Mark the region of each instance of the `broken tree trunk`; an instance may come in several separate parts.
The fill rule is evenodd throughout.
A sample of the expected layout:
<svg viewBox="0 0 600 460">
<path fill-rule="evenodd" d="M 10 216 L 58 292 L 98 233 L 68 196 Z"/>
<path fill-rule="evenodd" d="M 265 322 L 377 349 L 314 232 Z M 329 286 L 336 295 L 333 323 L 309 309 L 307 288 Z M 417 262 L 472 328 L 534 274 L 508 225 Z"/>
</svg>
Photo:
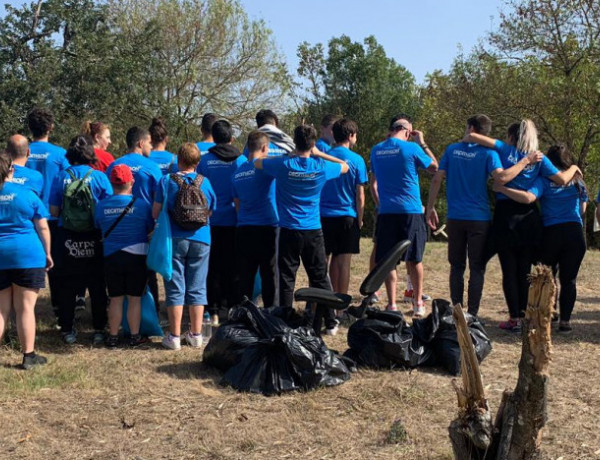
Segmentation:
<svg viewBox="0 0 600 460">
<path fill-rule="evenodd" d="M 525 318 L 522 322 L 522 353 L 519 365 L 519 378 L 514 392 L 505 391 L 496 417 L 491 437 L 487 438 L 483 433 L 487 433 L 488 423 L 491 418 L 483 390 L 483 386 L 474 350 L 460 305 L 455 307 L 454 313 L 461 349 L 461 360 L 463 389 L 454 384 L 457 390 L 459 406 L 459 417 L 450 424 L 450 435 L 456 459 L 500 459 L 516 460 L 533 459 L 539 457 L 542 434 L 542 429 L 547 419 L 547 400 L 548 368 L 551 350 L 551 320 L 556 290 L 551 268 L 539 265 L 532 270 L 527 310 Z"/>
</svg>

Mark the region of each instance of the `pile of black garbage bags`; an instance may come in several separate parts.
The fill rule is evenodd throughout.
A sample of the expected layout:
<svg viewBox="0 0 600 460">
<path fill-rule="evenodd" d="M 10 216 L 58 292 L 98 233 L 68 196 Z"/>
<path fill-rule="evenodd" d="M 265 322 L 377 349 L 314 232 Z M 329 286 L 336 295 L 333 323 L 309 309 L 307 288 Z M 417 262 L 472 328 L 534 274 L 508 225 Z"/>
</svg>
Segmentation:
<svg viewBox="0 0 600 460">
<path fill-rule="evenodd" d="M 366 317 L 355 322 L 348 330 L 348 344 L 349 348 L 344 355 L 355 361 L 357 365 L 376 369 L 413 368 L 427 366 L 439 366 L 454 376 L 460 374 L 460 349 L 450 303 L 444 300 L 437 299 L 432 302 L 432 313 L 425 318 L 413 320 L 412 326 L 407 324 L 401 312 L 391 312 L 370 308 L 366 312 Z M 465 316 L 479 363 L 492 351 L 491 343 L 483 326 L 477 318 L 465 312 Z"/>
<path fill-rule="evenodd" d="M 440 366 L 453 375 L 460 374 L 460 350 L 450 304 L 443 300 L 433 300 L 432 313 L 423 319 L 414 319 L 412 327 L 407 324 L 401 312 L 389 312 L 371 308 L 367 309 L 364 317 L 353 323 L 348 332 L 348 344 L 350 348 L 341 356 L 327 347 L 321 337 L 317 336 L 312 328 L 301 326 L 306 321 L 292 309 L 277 307 L 262 310 L 251 302 L 247 302 L 233 311 L 228 321 L 218 328 L 204 350 L 203 360 L 205 364 L 215 367 L 225 372 L 221 383 L 241 391 L 272 395 L 292 391 L 307 391 L 318 387 L 338 385 L 348 380 L 356 365 L 377 369 L 414 368 L 424 366 Z M 480 363 L 492 350 L 490 341 L 481 323 L 473 316 L 466 314 L 467 323 Z"/>
</svg>

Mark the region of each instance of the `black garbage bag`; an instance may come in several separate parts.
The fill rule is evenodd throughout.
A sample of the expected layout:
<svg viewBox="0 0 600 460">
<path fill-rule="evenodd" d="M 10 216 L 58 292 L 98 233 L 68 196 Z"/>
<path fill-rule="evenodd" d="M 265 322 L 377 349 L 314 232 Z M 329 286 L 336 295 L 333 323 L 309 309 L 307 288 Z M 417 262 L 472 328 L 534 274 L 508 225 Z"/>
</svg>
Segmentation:
<svg viewBox="0 0 600 460">
<path fill-rule="evenodd" d="M 290 328 L 284 320 L 260 309 L 250 302 L 246 303 L 233 311 L 230 320 L 223 324 L 209 342 L 204 353 L 204 362 L 226 371 L 221 383 L 229 385 L 238 390 L 269 395 L 298 390 L 308 390 L 322 386 L 331 386 L 341 384 L 350 378 L 349 362 L 329 349 L 320 337 L 316 336 L 311 328 Z M 226 332 L 220 333 L 220 328 L 227 328 Z M 216 354 L 224 354 L 225 359 Z M 225 368 L 226 363 L 231 365 Z"/>
<path fill-rule="evenodd" d="M 432 313 L 425 318 L 413 320 L 413 331 L 419 340 L 430 345 L 437 364 L 443 367 L 452 375 L 459 375 L 461 370 L 460 365 L 460 348 L 450 302 L 442 299 L 434 299 L 432 305 Z M 466 319 L 479 363 L 491 352 L 492 348 L 491 342 L 481 322 L 471 314 L 465 313 Z"/>
<path fill-rule="evenodd" d="M 386 312 L 370 307 L 366 312 L 366 317 L 355 322 L 349 329 L 347 337 L 349 348 L 344 355 L 355 361 L 358 365 L 373 368 L 393 368 L 397 367 L 412 368 L 428 364 L 431 354 L 431 350 L 413 334 L 412 328 L 406 323 L 401 312 Z"/>
</svg>

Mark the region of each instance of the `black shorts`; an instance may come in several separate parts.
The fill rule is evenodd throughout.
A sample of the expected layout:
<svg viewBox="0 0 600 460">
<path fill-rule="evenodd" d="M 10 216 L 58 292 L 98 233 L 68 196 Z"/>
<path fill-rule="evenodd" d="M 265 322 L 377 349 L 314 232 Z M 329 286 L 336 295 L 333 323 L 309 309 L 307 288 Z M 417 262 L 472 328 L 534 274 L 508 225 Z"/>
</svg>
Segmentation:
<svg viewBox="0 0 600 460">
<path fill-rule="evenodd" d="M 117 251 L 104 259 L 104 264 L 105 278 L 109 297 L 132 296 L 141 297 L 145 289 L 147 281 L 146 255 L 141 255 L 133 254 L 123 251 Z"/>
<path fill-rule="evenodd" d="M 327 255 L 331 254 L 335 256 L 342 254 L 358 254 L 360 249 L 360 231 L 357 219 L 350 216 L 343 216 L 339 217 L 322 217 L 321 221 L 324 238 L 325 248 Z"/>
<path fill-rule="evenodd" d="M 403 240 L 410 240 L 411 244 L 408 249 L 402 260 L 417 263 L 422 261 L 427 237 L 427 232 L 423 214 L 379 214 L 377 221 L 377 227 L 376 242 L 377 246 L 376 255 L 376 261 L 378 262 L 383 259 L 388 252 L 392 249 L 394 245 Z"/>
<path fill-rule="evenodd" d="M 20 287 L 32 289 L 43 289 L 45 286 L 45 281 L 46 273 L 45 268 L 29 268 L 25 269 L 10 269 L 0 270 L 0 291 L 10 287 L 14 284 Z"/>
</svg>

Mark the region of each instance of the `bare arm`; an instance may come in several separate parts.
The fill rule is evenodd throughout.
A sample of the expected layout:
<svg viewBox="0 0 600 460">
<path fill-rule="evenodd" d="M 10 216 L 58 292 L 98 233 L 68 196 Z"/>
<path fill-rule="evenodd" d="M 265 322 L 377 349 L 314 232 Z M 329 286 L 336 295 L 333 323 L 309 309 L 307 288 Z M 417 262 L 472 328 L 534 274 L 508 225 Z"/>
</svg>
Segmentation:
<svg viewBox="0 0 600 460">
<path fill-rule="evenodd" d="M 348 164 L 344 161 L 332 156 L 320 151 L 316 147 L 311 150 L 311 156 L 335 163 L 341 164 L 342 166 L 341 174 L 347 173 L 349 169 Z"/>
<path fill-rule="evenodd" d="M 264 159 L 262 158 L 260 158 L 253 161 L 253 164 L 256 169 L 263 169 L 263 163 Z"/>
<path fill-rule="evenodd" d="M 364 213 L 365 205 L 365 194 L 363 185 L 357 185 L 356 190 L 356 199 L 357 217 L 359 228 L 362 228 L 363 224 Z"/>
<path fill-rule="evenodd" d="M 426 211 L 426 220 L 428 224 L 433 230 L 437 229 L 439 222 L 439 218 L 435 209 L 435 203 L 437 199 L 442 182 L 445 176 L 445 170 L 438 170 L 434 176 L 431 182 L 427 206 Z"/>
<path fill-rule="evenodd" d="M 600 206 L 597 205 L 596 207 L 595 214 L 596 220 L 600 222 Z"/>
<path fill-rule="evenodd" d="M 572 165 L 571 167 L 554 175 L 548 178 L 558 185 L 565 185 L 572 181 L 576 174 L 583 176 L 581 171 L 578 166 Z"/>
<path fill-rule="evenodd" d="M 60 206 L 50 205 L 50 213 L 52 217 L 59 217 L 60 213 Z"/>
<path fill-rule="evenodd" d="M 518 162 L 514 165 L 507 169 L 497 169 L 492 171 L 492 175 L 493 179 L 503 185 L 509 182 L 519 175 L 527 165 L 538 163 L 542 160 L 543 156 L 542 152 L 534 152 L 523 158 Z"/>
<path fill-rule="evenodd" d="M 50 232 L 46 218 L 34 220 L 34 223 L 36 231 L 44 249 L 46 256 L 46 271 L 50 270 L 54 264 L 51 255 L 51 245 Z"/>
<path fill-rule="evenodd" d="M 487 136 L 476 133 L 469 133 L 463 138 L 463 142 L 470 143 L 476 143 L 485 147 L 493 149 L 495 145 L 496 140 Z"/>
<path fill-rule="evenodd" d="M 240 200 L 239 198 L 235 198 L 233 199 L 235 206 L 236 212 L 238 212 L 239 214 L 240 206 Z"/>
<path fill-rule="evenodd" d="M 371 186 L 370 188 L 372 197 L 376 208 L 379 208 L 379 206 L 378 183 L 375 174 L 371 174 Z"/>
<path fill-rule="evenodd" d="M 156 220 L 160 214 L 160 213 L 162 210 L 163 205 L 164 204 L 155 202 L 153 203 L 152 212 L 152 218 Z"/>
<path fill-rule="evenodd" d="M 428 172 L 431 174 L 435 174 L 438 169 L 439 164 L 433 152 L 425 142 L 424 140 L 424 136 L 422 132 L 414 129 L 411 133 L 413 140 L 418 143 L 418 144 L 423 150 L 430 158 L 432 162 L 426 170 Z"/>
<path fill-rule="evenodd" d="M 520 203 L 529 204 L 535 202 L 537 198 L 533 193 L 527 191 L 523 191 L 510 188 L 503 186 L 505 185 L 495 184 L 493 188 L 494 191 L 502 193 L 511 199 L 515 201 Z"/>
</svg>

